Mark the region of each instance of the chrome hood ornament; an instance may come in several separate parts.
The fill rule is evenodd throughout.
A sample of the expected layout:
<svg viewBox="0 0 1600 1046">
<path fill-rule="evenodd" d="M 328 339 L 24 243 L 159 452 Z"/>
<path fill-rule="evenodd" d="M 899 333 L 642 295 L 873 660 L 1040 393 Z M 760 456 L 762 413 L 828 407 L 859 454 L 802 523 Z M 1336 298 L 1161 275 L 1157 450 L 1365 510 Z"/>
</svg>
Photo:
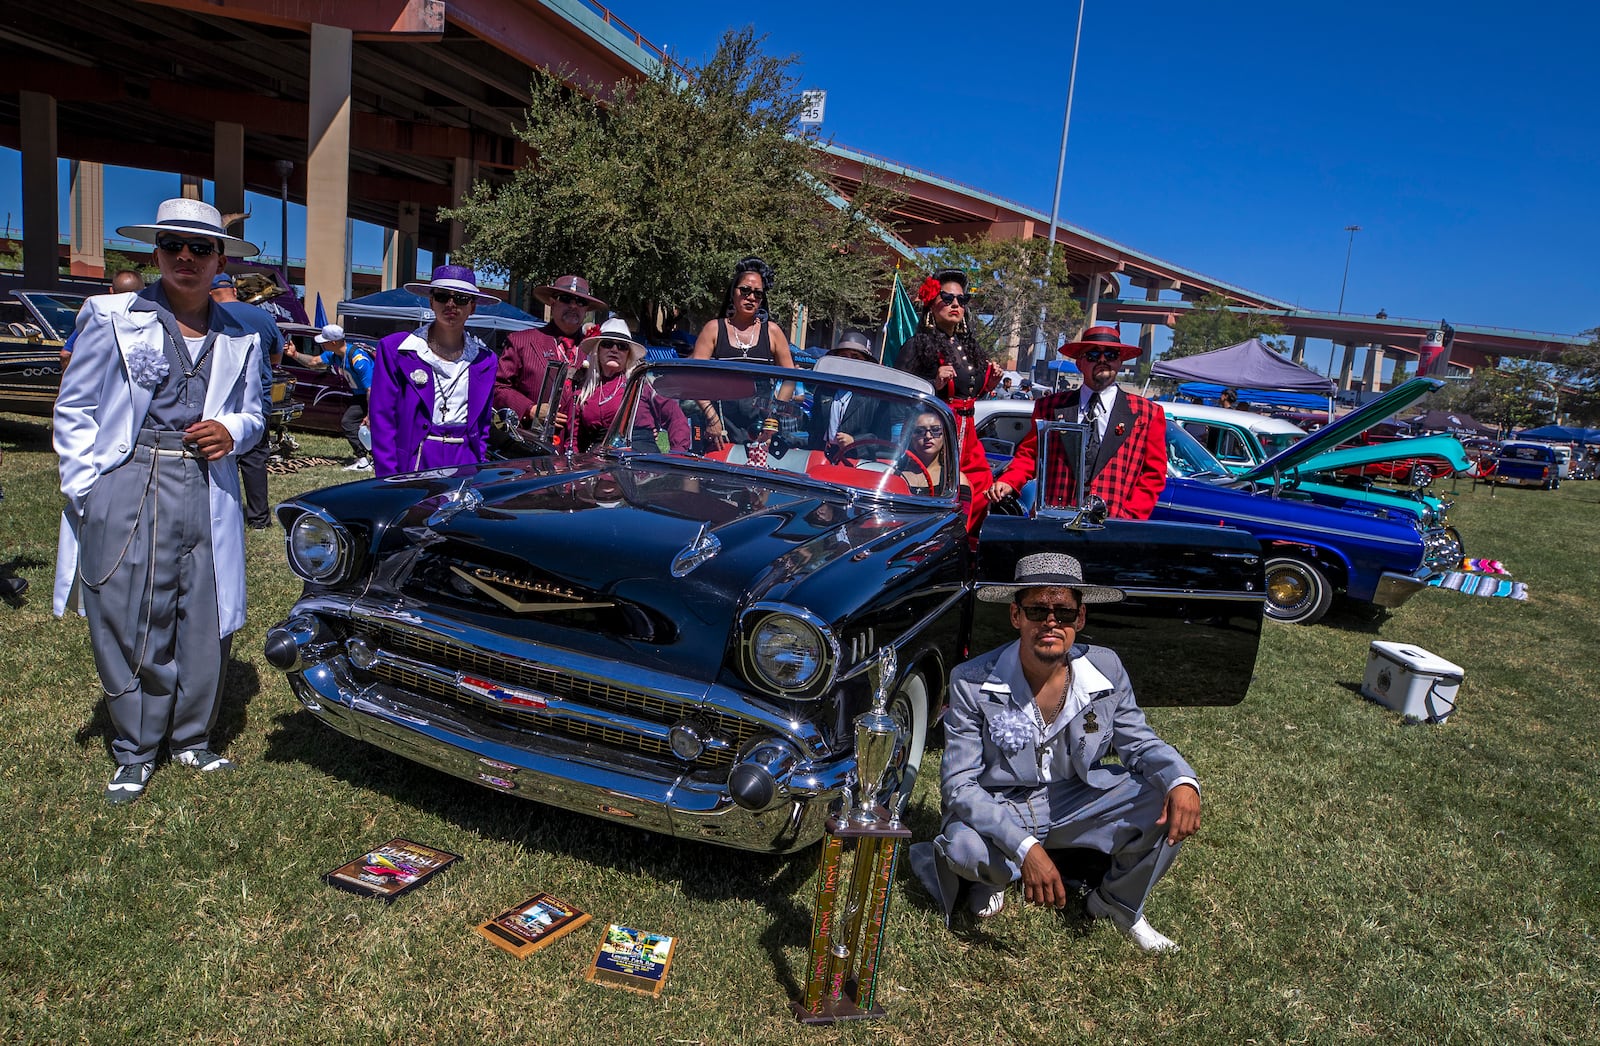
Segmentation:
<svg viewBox="0 0 1600 1046">
<path fill-rule="evenodd" d="M 704 563 L 715 557 L 722 550 L 722 543 L 716 534 L 712 533 L 710 522 L 704 522 L 696 536 L 690 543 L 674 557 L 670 569 L 672 576 L 676 578 L 682 578 Z"/>
<path fill-rule="evenodd" d="M 476 512 L 483 502 L 482 495 L 470 487 L 470 481 L 464 479 L 459 486 L 442 497 L 438 505 L 426 520 L 426 525 L 431 528 L 447 522 L 463 512 Z"/>
</svg>

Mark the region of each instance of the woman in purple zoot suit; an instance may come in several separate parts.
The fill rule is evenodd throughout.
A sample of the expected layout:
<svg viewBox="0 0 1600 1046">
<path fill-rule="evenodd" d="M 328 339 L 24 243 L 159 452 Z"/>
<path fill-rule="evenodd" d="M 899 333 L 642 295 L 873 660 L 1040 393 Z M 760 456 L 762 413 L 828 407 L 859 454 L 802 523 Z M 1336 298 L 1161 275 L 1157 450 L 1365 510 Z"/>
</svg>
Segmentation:
<svg viewBox="0 0 1600 1046">
<path fill-rule="evenodd" d="M 369 405 L 374 475 L 380 477 L 411 471 L 475 464 L 485 460 L 497 358 L 478 337 L 466 331 L 465 324 L 479 303 L 498 300 L 478 290 L 473 269 L 445 264 L 434 269 L 431 281 L 406 284 L 406 289 L 429 297 L 434 319 L 413 332 L 392 334 L 378 342 Z"/>
</svg>

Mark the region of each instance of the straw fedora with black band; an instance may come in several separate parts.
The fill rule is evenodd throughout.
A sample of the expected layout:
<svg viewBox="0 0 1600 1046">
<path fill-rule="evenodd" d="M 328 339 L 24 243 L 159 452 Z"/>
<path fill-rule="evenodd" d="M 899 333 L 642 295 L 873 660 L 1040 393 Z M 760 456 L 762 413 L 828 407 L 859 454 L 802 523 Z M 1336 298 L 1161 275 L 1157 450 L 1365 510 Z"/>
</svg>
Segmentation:
<svg viewBox="0 0 1600 1046">
<path fill-rule="evenodd" d="M 1140 355 L 1142 350 L 1136 346 L 1129 345 L 1121 341 L 1120 333 L 1116 327 L 1107 325 L 1099 325 L 1086 329 L 1078 340 L 1064 344 L 1059 350 L 1062 355 L 1070 359 L 1078 360 L 1083 352 L 1090 349 L 1102 349 L 1113 347 L 1121 349 L 1121 360 L 1125 362 Z"/>
<path fill-rule="evenodd" d="M 237 258 L 249 257 L 260 253 L 256 245 L 227 233 L 222 223 L 222 215 L 215 207 L 202 201 L 185 198 L 174 198 L 162 202 L 157 208 L 156 222 L 118 227 L 117 235 L 141 242 L 155 244 L 159 238 L 170 236 L 180 238 L 205 238 L 221 241 L 223 254 Z"/>
<path fill-rule="evenodd" d="M 986 584 L 977 589 L 977 598 L 981 601 L 996 603 L 1011 602 L 1019 591 L 1037 587 L 1062 587 L 1076 590 L 1083 604 L 1120 602 L 1124 597 L 1123 591 L 1116 588 L 1085 584 L 1080 563 L 1072 556 L 1060 553 L 1036 553 L 1017 560 L 1013 582 Z"/>
</svg>

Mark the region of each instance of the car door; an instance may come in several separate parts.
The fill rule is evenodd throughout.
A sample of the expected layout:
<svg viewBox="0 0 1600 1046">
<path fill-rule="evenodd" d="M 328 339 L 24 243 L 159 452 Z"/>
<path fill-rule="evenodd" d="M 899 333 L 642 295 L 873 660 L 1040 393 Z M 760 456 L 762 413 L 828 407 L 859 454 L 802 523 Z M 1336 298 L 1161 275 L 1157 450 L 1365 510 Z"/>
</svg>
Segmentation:
<svg viewBox="0 0 1600 1046">
<path fill-rule="evenodd" d="M 1123 589 L 1124 601 L 1093 606 L 1083 633 L 1084 642 L 1111 647 L 1122 658 L 1142 705 L 1229 705 L 1242 701 L 1252 678 L 1264 609 L 1263 561 L 1260 543 L 1250 533 L 1236 528 L 1146 521 L 1093 520 L 1088 512 L 1040 507 L 1030 515 L 989 515 L 980 533 L 975 574 L 978 584 L 1011 581 L 1019 558 L 1037 553 L 1065 553 L 1080 561 L 1086 582 Z M 975 653 L 1015 639 L 1005 605 L 976 602 L 970 649 Z M 1051 468 L 1048 454 L 1040 467 Z"/>
</svg>

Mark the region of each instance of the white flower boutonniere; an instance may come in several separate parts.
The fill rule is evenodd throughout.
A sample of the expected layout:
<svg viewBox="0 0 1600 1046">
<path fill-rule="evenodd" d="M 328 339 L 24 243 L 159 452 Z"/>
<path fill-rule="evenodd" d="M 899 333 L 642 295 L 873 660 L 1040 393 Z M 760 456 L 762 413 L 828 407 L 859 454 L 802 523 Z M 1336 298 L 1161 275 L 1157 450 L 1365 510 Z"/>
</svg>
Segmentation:
<svg viewBox="0 0 1600 1046">
<path fill-rule="evenodd" d="M 415 385 L 420 386 L 427 385 L 429 378 L 428 373 L 424 369 L 418 368 L 409 373 L 409 378 Z"/>
<path fill-rule="evenodd" d="M 170 364 L 162 352 L 147 345 L 140 345 L 132 350 L 126 357 L 130 376 L 134 382 L 148 389 L 153 389 L 163 381 L 170 371 Z"/>
<path fill-rule="evenodd" d="M 990 716 L 988 720 L 988 731 L 991 738 L 1002 751 L 1008 755 L 1013 755 L 1022 750 L 1034 736 L 1033 724 L 1027 716 L 1018 711 L 1008 709 Z"/>
</svg>

